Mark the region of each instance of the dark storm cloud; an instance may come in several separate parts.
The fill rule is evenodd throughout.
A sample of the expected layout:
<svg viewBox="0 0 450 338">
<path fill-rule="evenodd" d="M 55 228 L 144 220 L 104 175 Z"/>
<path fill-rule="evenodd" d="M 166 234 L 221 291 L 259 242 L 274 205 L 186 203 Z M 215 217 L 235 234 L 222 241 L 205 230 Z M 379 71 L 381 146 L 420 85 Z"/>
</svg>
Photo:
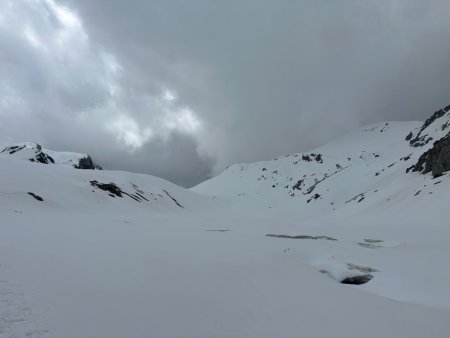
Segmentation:
<svg viewBox="0 0 450 338">
<path fill-rule="evenodd" d="M 39 138 L 54 147 L 91 152 L 101 158 L 107 167 L 152 173 L 188 185 L 205 178 L 212 169 L 216 171 L 233 162 L 267 159 L 286 153 L 307 150 L 364 124 L 386 120 L 406 120 L 423 119 L 435 109 L 450 103 L 450 3 L 446 0 L 365 0 L 241 1 L 101 0 L 33 1 L 17 0 L 21 25 L 12 34 L 4 15 L 0 17 L 0 50 L 2 107 L 0 129 L 12 139 Z M 0 0 L 4 11 L 10 1 Z"/>
</svg>

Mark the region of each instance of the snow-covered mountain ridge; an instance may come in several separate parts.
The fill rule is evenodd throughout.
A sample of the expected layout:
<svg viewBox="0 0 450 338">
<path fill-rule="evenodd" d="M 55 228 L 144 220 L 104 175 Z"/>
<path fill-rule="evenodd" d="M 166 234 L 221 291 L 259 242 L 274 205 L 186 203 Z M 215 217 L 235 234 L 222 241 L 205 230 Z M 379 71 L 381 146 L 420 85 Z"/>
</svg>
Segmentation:
<svg viewBox="0 0 450 338">
<path fill-rule="evenodd" d="M 363 208 L 367 203 L 378 204 L 390 201 L 394 203 L 399 199 L 393 197 L 401 194 L 403 199 L 416 198 L 423 191 L 424 178 L 416 172 L 433 172 L 434 177 L 439 177 L 450 169 L 450 154 L 445 153 L 445 146 L 440 146 L 450 133 L 450 106 L 436 112 L 426 122 L 384 122 L 362 128 L 310 152 L 283 156 L 271 161 L 233 165 L 217 176 L 191 189 L 194 191 L 224 199 L 235 207 L 252 205 L 261 208 L 278 208 L 296 209 L 299 214 L 305 217 L 331 212 L 344 208 L 353 208 L 357 204 Z M 432 176 L 425 175 L 431 186 Z M 423 167 L 427 157 L 429 163 L 427 167 Z M 439 149 L 433 160 L 431 154 Z"/>
<path fill-rule="evenodd" d="M 8 146 L 0 150 L 0 158 L 10 156 L 17 159 L 27 160 L 33 162 L 44 164 L 53 164 L 72 167 L 78 169 L 93 169 L 102 170 L 101 166 L 93 162 L 92 158 L 89 155 L 71 152 L 58 152 L 49 150 L 44 148 L 35 142 L 24 142 Z"/>
<path fill-rule="evenodd" d="M 116 171 L 96 170 L 72 170 L 70 168 L 80 154 L 50 152 L 56 163 L 63 163 L 69 165 L 43 165 L 20 158 L 5 156 L 0 156 L 1 177 L 0 182 L 0 198 L 2 198 L 0 212 L 7 212 L 13 210 L 26 210 L 28 206 L 50 213 L 60 210 L 85 212 L 108 213 L 115 209 L 126 213 L 140 211 L 145 213 L 156 211 L 172 211 L 187 209 L 192 205 L 196 207 L 202 203 L 208 204 L 210 198 L 204 197 L 179 187 L 165 180 L 147 175 Z M 36 207 L 33 199 L 42 200 Z M 69 160 L 62 162 L 58 162 L 62 157 Z M 70 154 L 70 158 L 65 156 Z"/>
</svg>

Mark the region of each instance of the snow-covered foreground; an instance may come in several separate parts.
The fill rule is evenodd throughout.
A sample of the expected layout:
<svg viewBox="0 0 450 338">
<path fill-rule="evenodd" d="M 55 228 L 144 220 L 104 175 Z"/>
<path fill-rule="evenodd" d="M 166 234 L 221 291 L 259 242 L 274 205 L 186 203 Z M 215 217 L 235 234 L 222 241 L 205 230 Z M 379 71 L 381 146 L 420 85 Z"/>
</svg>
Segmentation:
<svg viewBox="0 0 450 338">
<path fill-rule="evenodd" d="M 306 223 L 276 212 L 230 213 L 202 198 L 157 179 L 185 208 L 169 204 L 144 207 L 134 200 L 114 198 L 82 185 L 90 179 L 123 181 L 133 179 L 146 194 L 159 189 L 152 178 L 122 173 L 81 171 L 65 168 L 2 163 L 2 168 L 12 167 L 12 171 L 2 171 L 0 242 L 0 336 L 5 337 L 315 337 L 446 337 L 450 332 L 448 282 L 448 237 L 432 235 L 441 230 L 432 222 L 423 228 L 421 220 L 411 227 L 398 222 L 387 222 L 388 214 L 381 225 L 376 221 L 360 224 L 357 217 L 337 225 L 328 220 Z M 343 285 L 318 270 L 327 270 L 336 280 L 355 273 L 348 264 L 376 268 L 372 282 L 359 286 Z M 277 238 L 264 236 L 273 233 L 335 236 L 338 241 Z M 365 238 L 382 239 L 381 247 L 370 248 L 359 245 Z M 41 203 L 25 193 L 30 189 L 45 199 Z M 377 293 L 406 302 L 393 301 L 364 291 Z M 201 213 L 200 206 L 210 203 Z M 430 305 L 421 306 L 404 302 Z"/>
<path fill-rule="evenodd" d="M 448 305 L 448 296 L 433 288 L 440 282 L 420 274 L 424 271 L 447 269 L 444 256 L 437 262 L 430 259 L 445 253 L 443 246 L 430 253 L 425 243 L 411 242 L 409 236 L 395 237 L 404 244 L 387 248 L 371 249 L 360 247 L 356 242 L 367 234 L 380 236 L 383 231 L 377 232 L 373 226 L 350 237 L 340 236 L 340 241 L 301 240 L 264 237 L 265 232 L 293 229 L 294 223 L 285 224 L 279 219 L 260 218 L 257 224 L 224 215 L 205 216 L 153 214 L 125 214 L 112 210 L 109 215 L 91 213 L 81 214 L 56 213 L 49 215 L 38 211 L 42 206 L 23 206 L 20 214 L 8 214 L 7 221 L 2 221 L 0 242 L 1 332 L 4 337 L 296 337 L 444 337 L 450 334 L 449 311 L 395 301 L 363 291 L 372 284 L 375 291 L 390 292 L 392 297 L 421 302 L 426 298 L 432 302 L 445 297 Z M 341 284 L 316 270 L 322 268 L 344 270 L 347 263 L 372 266 L 381 270 L 367 286 L 349 286 Z M 296 233 L 323 233 L 325 228 L 296 227 Z M 226 233 L 212 230 L 231 230 Z"/>
<path fill-rule="evenodd" d="M 157 178 L 145 175 L 97 170 L 79 170 L 66 166 L 36 163 L 27 160 L 29 156 L 0 155 L 0 337 L 104 338 L 143 337 L 244 337 L 450 337 L 450 230 L 446 216 L 450 198 L 450 179 L 448 174 L 435 179 L 428 175 L 404 172 L 426 149 L 405 144 L 406 131 L 420 128 L 420 123 L 389 123 L 369 128 L 320 149 L 299 164 L 300 154 L 273 161 L 232 167 L 217 177 L 189 191 Z M 341 282 L 367 278 L 362 286 L 341 284 Z"/>
</svg>

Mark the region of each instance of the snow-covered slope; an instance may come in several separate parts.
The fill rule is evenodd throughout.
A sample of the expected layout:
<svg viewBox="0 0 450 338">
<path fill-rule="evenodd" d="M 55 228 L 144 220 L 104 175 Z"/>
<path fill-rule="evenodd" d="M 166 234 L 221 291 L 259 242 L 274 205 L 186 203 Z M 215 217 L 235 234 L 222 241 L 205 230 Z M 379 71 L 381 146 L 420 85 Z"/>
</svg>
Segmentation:
<svg viewBox="0 0 450 338">
<path fill-rule="evenodd" d="M 265 228 L 266 233 L 287 239 L 303 234 L 339 238 L 339 249 L 330 249 L 334 244 L 319 245 L 315 243 L 310 246 L 303 243 L 299 259 L 338 280 L 342 280 L 352 269 L 345 265 L 346 261 L 358 258 L 360 263 L 377 268 L 374 279 L 365 285 L 364 289 L 384 296 L 441 308 L 450 308 L 450 269 L 447 265 L 449 228 L 445 207 L 450 201 L 450 155 L 443 140 L 447 140 L 450 132 L 450 106 L 436 112 L 426 122 L 387 122 L 365 127 L 308 153 L 283 156 L 271 161 L 233 165 L 217 176 L 191 189 L 225 202 L 235 212 L 250 213 L 264 218 L 276 213 L 281 217 L 274 222 L 279 226 L 275 233 L 272 228 Z M 433 154 L 440 167 L 447 166 L 438 176 L 421 169 L 424 155 Z M 283 226 L 291 219 L 296 220 L 297 226 Z M 350 243 L 357 243 L 359 250 L 355 249 Z M 433 288 L 427 288 L 431 277 Z"/>
<path fill-rule="evenodd" d="M 283 156 L 271 161 L 233 165 L 216 177 L 199 185 L 191 190 L 210 195 L 226 198 L 230 204 L 245 206 L 250 205 L 263 208 L 283 208 L 294 209 L 300 215 L 306 217 L 333 211 L 343 207 L 348 207 L 384 195 L 380 190 L 389 187 L 388 181 L 396 181 L 400 176 L 404 176 L 406 168 L 417 160 L 414 151 L 404 139 L 408 132 L 421 124 L 418 123 L 388 122 L 367 127 L 334 141 L 327 145 L 307 153 Z"/>
<path fill-rule="evenodd" d="M 200 204 L 207 206 L 213 203 L 211 199 L 186 190 L 162 179 L 147 175 L 124 172 L 99 170 L 75 170 L 69 167 L 54 165 L 50 166 L 40 165 L 18 158 L 0 157 L 1 176 L 0 181 L 0 197 L 2 201 L 0 205 L 0 213 L 7 213 L 15 210 L 23 212 L 28 207 L 49 213 L 62 211 L 88 213 L 86 212 L 107 213 L 113 211 L 127 213 L 133 212 L 168 211 L 189 210 L 191 206 L 196 209 Z M 66 153 L 60 154 L 52 153 L 57 159 L 66 158 Z"/>
<path fill-rule="evenodd" d="M 450 200 L 450 175 L 428 173 L 417 164 L 441 165 L 445 172 L 445 144 L 432 142 L 444 139 L 450 130 L 450 116 L 446 109 L 426 122 L 388 122 L 367 127 L 308 153 L 284 156 L 272 161 L 232 166 L 218 176 L 189 191 L 153 176 L 103 170 L 76 170 L 72 168 L 83 155 L 51 152 L 32 144 L 10 148 L 0 154 L 0 337 L 70 338 L 177 337 L 189 338 L 230 337 L 250 338 L 297 337 L 418 337 L 450 337 L 450 268 L 448 264 L 450 230 L 445 212 Z M 56 165 L 41 165 L 36 159 L 50 155 Z"/>
<path fill-rule="evenodd" d="M 407 203 L 423 191 L 424 177 L 411 173 L 420 157 L 433 146 L 432 140 L 440 140 L 450 132 L 450 106 L 435 113 L 425 122 L 386 122 L 365 127 L 310 152 L 283 156 L 271 161 L 233 165 L 217 176 L 191 189 L 194 191 L 224 199 L 230 206 L 246 208 L 250 206 L 261 209 L 280 208 L 293 212 L 303 219 L 327 213 L 361 211 L 381 205 L 393 206 L 401 201 Z M 431 174 L 426 179 L 431 180 Z"/>
<path fill-rule="evenodd" d="M 57 152 L 46 149 L 35 142 L 26 142 L 8 146 L 0 150 L 0 158 L 5 157 L 12 157 L 16 159 L 29 160 L 27 161 L 43 164 L 53 164 L 72 167 L 78 169 L 102 169 L 100 166 L 94 163 L 89 155 L 70 152 Z"/>
</svg>

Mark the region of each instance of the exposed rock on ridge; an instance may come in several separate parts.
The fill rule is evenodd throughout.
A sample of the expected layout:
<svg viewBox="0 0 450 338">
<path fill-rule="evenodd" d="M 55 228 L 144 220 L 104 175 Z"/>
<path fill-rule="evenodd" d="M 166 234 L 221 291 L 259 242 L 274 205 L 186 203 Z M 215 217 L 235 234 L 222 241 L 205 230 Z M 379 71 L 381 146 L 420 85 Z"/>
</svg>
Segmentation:
<svg viewBox="0 0 450 338">
<path fill-rule="evenodd" d="M 437 111 L 425 121 L 418 133 L 414 136 L 413 131 L 406 136 L 405 140 L 409 142 L 412 147 L 422 147 L 434 139 L 429 134 L 424 132 L 427 128 L 437 120 L 442 117 L 450 111 L 450 105 L 446 107 Z M 446 124 L 441 127 L 443 131 L 447 126 Z"/>
<path fill-rule="evenodd" d="M 421 155 L 417 163 L 413 166 L 412 171 L 419 172 L 425 174 L 431 172 L 434 177 L 439 177 L 444 173 L 450 170 L 450 133 L 443 138 L 433 143 L 433 147 Z"/>
<path fill-rule="evenodd" d="M 76 153 L 58 152 L 52 151 L 44 148 L 36 142 L 29 142 L 25 143 L 21 143 L 16 145 L 9 146 L 0 151 L 0 154 L 7 154 L 27 160 L 31 162 L 35 162 L 43 164 L 54 164 L 73 167 L 77 169 L 81 169 L 102 170 L 102 167 L 96 164 L 89 155 Z"/>
<path fill-rule="evenodd" d="M 79 163 L 76 165 L 74 165 L 74 168 L 79 169 L 93 169 L 102 170 L 102 167 L 94 163 L 89 155 L 86 155 L 88 156 L 80 159 L 79 158 Z"/>
</svg>

